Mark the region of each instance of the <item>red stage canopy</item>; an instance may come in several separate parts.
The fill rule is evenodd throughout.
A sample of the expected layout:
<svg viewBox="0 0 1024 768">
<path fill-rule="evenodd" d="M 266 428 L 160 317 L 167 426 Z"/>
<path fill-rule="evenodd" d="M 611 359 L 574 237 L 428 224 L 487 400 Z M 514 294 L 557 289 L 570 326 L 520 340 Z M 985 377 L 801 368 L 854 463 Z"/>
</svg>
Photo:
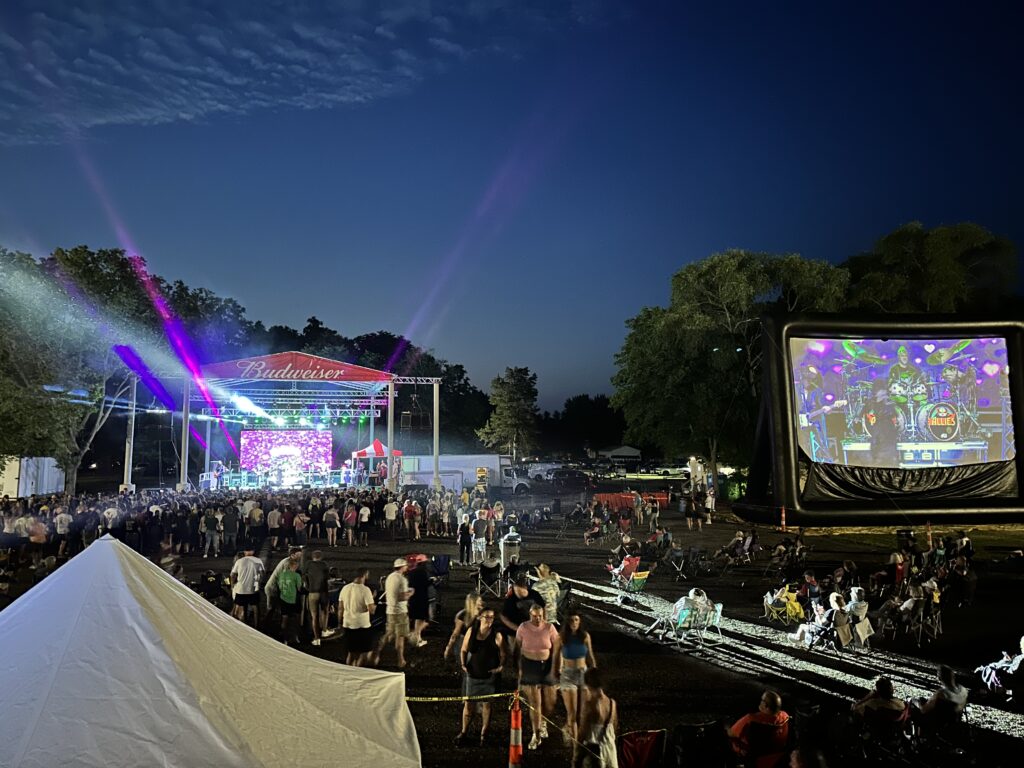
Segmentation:
<svg viewBox="0 0 1024 768">
<path fill-rule="evenodd" d="M 378 439 L 374 439 L 372 444 L 360 450 L 352 452 L 353 458 L 384 458 L 387 454 L 387 447 Z M 397 450 L 391 452 L 393 456 L 401 456 L 403 451 Z"/>
<path fill-rule="evenodd" d="M 203 367 L 202 372 L 206 380 L 225 380 L 243 382 L 322 382 L 333 383 L 356 382 L 390 382 L 393 378 L 393 374 L 299 352 L 286 352 L 276 354 L 252 357 L 212 364 Z"/>
</svg>

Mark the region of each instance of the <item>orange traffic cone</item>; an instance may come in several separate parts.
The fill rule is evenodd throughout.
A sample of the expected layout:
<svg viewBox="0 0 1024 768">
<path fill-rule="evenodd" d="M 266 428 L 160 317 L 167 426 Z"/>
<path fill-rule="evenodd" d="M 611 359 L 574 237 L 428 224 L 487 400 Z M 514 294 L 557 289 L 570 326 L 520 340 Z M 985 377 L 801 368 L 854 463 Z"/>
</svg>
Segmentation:
<svg viewBox="0 0 1024 768">
<path fill-rule="evenodd" d="M 517 768 L 522 765 L 523 756 L 522 735 L 522 714 L 519 701 L 519 692 L 516 690 L 513 699 L 510 716 L 510 729 L 509 758 L 508 762 L 509 768 Z"/>
<path fill-rule="evenodd" d="M 784 506 L 782 506 L 781 510 L 780 525 L 780 529 L 783 533 L 787 532 L 786 521 L 786 510 Z"/>
</svg>

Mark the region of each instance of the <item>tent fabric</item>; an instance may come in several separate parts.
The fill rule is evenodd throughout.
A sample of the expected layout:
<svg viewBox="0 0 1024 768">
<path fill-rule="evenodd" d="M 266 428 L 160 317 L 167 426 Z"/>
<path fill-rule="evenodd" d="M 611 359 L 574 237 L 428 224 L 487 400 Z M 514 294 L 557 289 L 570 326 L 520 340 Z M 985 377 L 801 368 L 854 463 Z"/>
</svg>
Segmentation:
<svg viewBox="0 0 1024 768">
<path fill-rule="evenodd" d="M 382 458 L 387 456 L 387 447 L 378 439 L 374 439 L 371 445 L 359 450 L 352 452 L 352 458 Z M 401 456 L 403 451 L 397 450 L 393 450 L 391 455 L 396 456 Z"/>
<path fill-rule="evenodd" d="M 16 768 L 47 768 L 63 764 L 90 766 L 301 766 L 420 766 L 420 753 L 412 719 L 405 701 L 404 675 L 332 664 L 288 648 L 230 617 L 125 545 L 106 535 L 0 613 L 0 666 L 5 682 L 5 695 L 0 701 L 0 765 Z"/>
</svg>

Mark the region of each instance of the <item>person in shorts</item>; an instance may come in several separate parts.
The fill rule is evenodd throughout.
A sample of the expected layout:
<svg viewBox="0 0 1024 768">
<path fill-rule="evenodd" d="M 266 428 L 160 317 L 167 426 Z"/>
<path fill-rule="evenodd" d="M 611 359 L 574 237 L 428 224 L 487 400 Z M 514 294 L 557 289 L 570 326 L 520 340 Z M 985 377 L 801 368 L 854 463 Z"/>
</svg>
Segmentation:
<svg viewBox="0 0 1024 768">
<path fill-rule="evenodd" d="M 370 570 L 361 567 L 357 569 L 351 582 L 345 585 L 340 592 L 338 604 L 339 623 L 343 627 L 347 655 L 346 663 L 353 666 L 365 666 L 369 662 L 373 648 L 372 621 L 376 606 L 372 592 L 366 585 Z"/>
<path fill-rule="evenodd" d="M 535 750 L 540 746 L 541 740 L 548 736 L 545 717 L 551 715 L 554 705 L 554 680 L 552 675 L 554 660 L 561 652 L 561 640 L 553 625 L 545 620 L 545 610 L 542 603 L 534 603 L 529 610 L 529 620 L 520 624 L 516 632 L 515 645 L 519 663 L 519 684 L 523 691 L 529 707 L 532 730 L 532 737 L 527 749 Z"/>
<path fill-rule="evenodd" d="M 229 577 L 233 594 L 232 616 L 248 624 L 249 608 L 253 608 L 253 627 L 258 626 L 259 612 L 259 583 L 265 569 L 261 560 L 254 555 L 254 549 L 249 545 L 243 552 L 243 556 L 237 559 L 233 565 Z"/>
<path fill-rule="evenodd" d="M 380 654 L 389 641 L 394 640 L 397 657 L 397 665 L 399 669 L 404 669 L 406 665 L 404 651 L 406 639 L 410 633 L 408 602 L 414 593 L 409 587 L 408 581 L 405 575 L 408 569 L 408 562 L 403 558 L 399 558 L 394 561 L 392 572 L 385 581 L 385 598 L 387 606 L 387 627 L 375 657 L 375 663 L 379 663 Z"/>
<path fill-rule="evenodd" d="M 566 617 L 564 626 L 560 634 L 561 644 L 561 651 L 555 660 L 554 670 L 561 696 L 567 712 L 567 722 L 563 732 L 567 741 L 577 740 L 576 727 L 578 718 L 580 699 L 584 686 L 584 675 L 587 670 L 597 668 L 589 633 L 584 629 L 580 614 L 572 610 Z"/>
<path fill-rule="evenodd" d="M 464 635 L 460 650 L 461 668 L 464 674 L 463 692 L 466 697 L 486 696 L 496 693 L 498 682 L 505 663 L 505 644 L 501 633 L 495 626 L 496 615 L 494 609 L 486 608 L 480 612 L 478 621 L 471 624 Z M 466 699 L 462 715 L 462 727 L 455 744 L 460 746 L 466 742 L 476 706 L 476 702 Z M 482 721 L 479 744 L 485 745 L 491 713 L 491 700 L 479 701 Z"/>
<path fill-rule="evenodd" d="M 321 646 L 321 639 L 327 619 L 328 597 L 328 568 L 322 557 L 322 552 L 318 550 L 312 553 L 311 560 L 306 566 L 303 575 L 304 583 L 307 591 L 306 600 L 306 605 L 311 618 L 311 627 L 313 635 L 312 646 Z"/>
<path fill-rule="evenodd" d="M 302 609 L 302 604 L 300 592 L 302 585 L 302 578 L 298 571 L 299 559 L 290 559 L 286 569 L 278 576 L 277 583 L 279 592 L 280 608 L 282 619 L 281 628 L 285 645 L 298 645 L 298 622 Z"/>
</svg>

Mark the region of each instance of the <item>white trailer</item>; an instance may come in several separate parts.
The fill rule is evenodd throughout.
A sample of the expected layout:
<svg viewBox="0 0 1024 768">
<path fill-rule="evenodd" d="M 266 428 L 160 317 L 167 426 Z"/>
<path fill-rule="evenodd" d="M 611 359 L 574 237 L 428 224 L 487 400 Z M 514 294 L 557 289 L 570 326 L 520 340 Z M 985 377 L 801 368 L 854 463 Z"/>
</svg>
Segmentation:
<svg viewBox="0 0 1024 768">
<path fill-rule="evenodd" d="M 528 480 L 518 476 L 512 466 L 511 457 L 505 455 L 489 454 L 473 454 L 467 455 L 443 454 L 439 457 L 439 472 L 442 486 L 460 491 L 465 487 L 474 487 L 477 483 L 478 469 L 486 469 L 489 493 L 499 493 L 521 494 L 530 492 L 530 484 Z M 403 485 L 433 485 L 433 455 L 428 455 L 402 457 L 402 476 L 401 481 Z"/>
<path fill-rule="evenodd" d="M 2 474 L 2 488 L 0 488 L 0 496 L 8 496 L 12 498 L 23 498 L 31 496 L 47 495 L 63 493 L 65 486 L 65 473 L 57 464 L 55 459 L 47 457 L 7 457 Z"/>
</svg>

